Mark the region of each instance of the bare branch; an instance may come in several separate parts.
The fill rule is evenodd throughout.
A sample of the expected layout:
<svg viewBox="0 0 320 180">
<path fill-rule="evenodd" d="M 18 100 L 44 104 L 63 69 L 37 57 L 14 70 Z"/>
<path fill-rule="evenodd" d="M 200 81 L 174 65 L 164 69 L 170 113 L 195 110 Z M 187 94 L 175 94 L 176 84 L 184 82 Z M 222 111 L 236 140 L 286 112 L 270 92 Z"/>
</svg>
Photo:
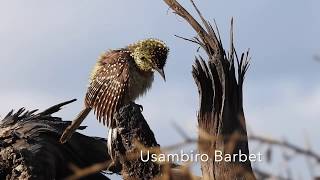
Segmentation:
<svg viewBox="0 0 320 180">
<path fill-rule="evenodd" d="M 248 137 L 251 139 L 251 140 L 261 142 L 267 144 L 283 147 L 291 150 L 295 152 L 296 153 L 310 157 L 314 159 L 319 163 L 320 163 L 320 154 L 318 154 L 310 149 L 306 149 L 290 143 L 286 141 L 281 141 L 274 139 L 272 139 L 264 137 L 253 135 Z"/>
</svg>

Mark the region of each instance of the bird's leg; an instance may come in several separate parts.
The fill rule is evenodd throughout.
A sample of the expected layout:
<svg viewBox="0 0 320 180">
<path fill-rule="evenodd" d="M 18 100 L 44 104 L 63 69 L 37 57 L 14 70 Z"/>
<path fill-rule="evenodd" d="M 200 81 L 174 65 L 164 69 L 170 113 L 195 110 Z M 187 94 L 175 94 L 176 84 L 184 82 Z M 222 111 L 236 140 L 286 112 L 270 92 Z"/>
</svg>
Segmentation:
<svg viewBox="0 0 320 180">
<path fill-rule="evenodd" d="M 91 110 L 92 109 L 87 107 L 85 108 L 84 108 L 72 122 L 64 131 L 61 137 L 60 138 L 60 143 L 65 143 L 70 139 L 73 134 L 78 128 L 83 121 L 89 113 Z"/>
</svg>

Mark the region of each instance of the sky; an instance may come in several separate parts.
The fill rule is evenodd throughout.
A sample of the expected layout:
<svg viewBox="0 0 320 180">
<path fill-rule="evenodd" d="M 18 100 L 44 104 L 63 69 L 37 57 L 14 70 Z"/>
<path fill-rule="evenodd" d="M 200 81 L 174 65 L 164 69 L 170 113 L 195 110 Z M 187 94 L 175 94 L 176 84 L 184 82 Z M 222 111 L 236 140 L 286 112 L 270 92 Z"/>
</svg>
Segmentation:
<svg viewBox="0 0 320 180">
<path fill-rule="evenodd" d="M 159 0 L 104 0 L 36 1 L 0 0 L 0 116 L 4 117 L 9 110 L 24 107 L 28 109 L 44 109 L 54 104 L 77 97 L 78 101 L 66 107 L 57 114 L 67 120 L 72 120 L 82 107 L 89 74 L 99 55 L 105 50 L 123 47 L 138 40 L 151 37 L 162 39 L 171 49 L 165 70 L 167 81 L 165 82 L 157 75 L 151 91 L 136 102 L 144 106 L 143 114 L 154 132 L 159 144 L 166 146 L 184 140 L 171 125 L 175 123 L 196 138 L 196 114 L 198 107 L 197 90 L 191 75 L 191 68 L 197 48 L 194 44 L 182 40 L 173 36 L 178 35 L 191 38 L 196 34 L 183 19 L 172 13 L 163 1 Z M 303 147 L 309 142 L 316 151 L 320 152 L 319 136 L 320 116 L 319 108 L 320 104 L 320 63 L 314 60 L 313 56 L 320 53 L 319 33 L 320 25 L 318 9 L 320 0 L 241 0 L 203 0 L 195 1 L 208 20 L 217 22 L 225 47 L 229 47 L 228 39 L 230 20 L 234 16 L 235 26 L 235 43 L 238 53 L 250 48 L 252 60 L 250 68 L 247 74 L 244 87 L 244 100 L 245 112 L 248 128 L 253 133 L 277 139 L 285 139 Z M 107 129 L 97 122 L 92 113 L 83 123 L 89 127 L 82 132 L 88 135 L 106 137 Z M 190 1 L 179 1 L 193 13 Z M 296 171 L 297 175 L 306 175 L 307 171 L 304 167 Z"/>
</svg>

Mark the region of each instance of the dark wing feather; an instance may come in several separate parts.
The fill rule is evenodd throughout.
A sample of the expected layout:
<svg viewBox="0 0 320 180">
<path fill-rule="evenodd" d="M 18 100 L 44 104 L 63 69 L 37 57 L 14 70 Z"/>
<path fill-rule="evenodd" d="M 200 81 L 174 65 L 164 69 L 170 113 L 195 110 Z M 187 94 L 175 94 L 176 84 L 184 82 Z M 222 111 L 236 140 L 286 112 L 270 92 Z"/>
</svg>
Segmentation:
<svg viewBox="0 0 320 180">
<path fill-rule="evenodd" d="M 85 102 L 86 106 L 93 108 L 99 122 L 103 121 L 103 125 L 112 126 L 112 121 L 114 113 L 117 111 L 123 100 L 125 91 L 127 87 L 128 80 L 129 74 L 129 61 L 131 57 L 128 51 L 121 50 L 114 50 L 107 53 L 101 57 L 96 66 L 92 75 L 90 84 L 86 95 Z"/>
</svg>

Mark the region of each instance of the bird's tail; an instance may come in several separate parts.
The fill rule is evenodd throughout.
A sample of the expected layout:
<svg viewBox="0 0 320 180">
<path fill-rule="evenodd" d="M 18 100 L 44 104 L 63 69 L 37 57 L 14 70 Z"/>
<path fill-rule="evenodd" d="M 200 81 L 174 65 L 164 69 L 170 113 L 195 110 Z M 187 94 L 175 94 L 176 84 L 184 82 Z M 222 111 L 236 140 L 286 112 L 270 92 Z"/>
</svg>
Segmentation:
<svg viewBox="0 0 320 180">
<path fill-rule="evenodd" d="M 117 140 L 117 127 L 112 128 L 111 126 L 108 131 L 107 145 L 108 153 L 113 161 L 115 161 L 116 157 L 115 158 L 116 154 L 115 156 L 115 150 L 113 149 L 115 144 Z"/>
<path fill-rule="evenodd" d="M 87 107 L 85 108 L 84 108 L 72 122 L 64 131 L 61 137 L 60 138 L 60 143 L 65 143 L 70 139 L 73 134 L 77 129 L 83 121 L 87 116 L 91 110 L 91 108 Z"/>
</svg>

